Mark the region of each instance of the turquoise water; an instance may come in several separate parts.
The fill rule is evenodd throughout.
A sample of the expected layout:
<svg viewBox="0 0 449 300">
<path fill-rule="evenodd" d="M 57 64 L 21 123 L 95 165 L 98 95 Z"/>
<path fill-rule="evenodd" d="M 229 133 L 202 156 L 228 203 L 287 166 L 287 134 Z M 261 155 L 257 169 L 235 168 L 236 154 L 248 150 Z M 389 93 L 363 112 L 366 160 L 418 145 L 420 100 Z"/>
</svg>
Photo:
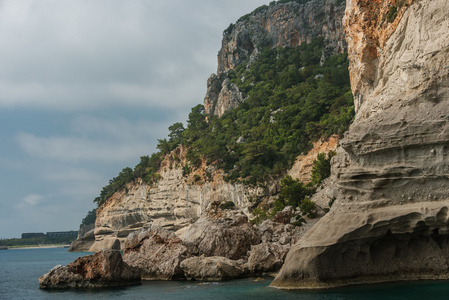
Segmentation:
<svg viewBox="0 0 449 300">
<path fill-rule="evenodd" d="M 63 248 L 55 248 L 51 249 L 0 250 L 0 300 L 15 299 L 62 299 L 66 300 L 77 299 L 158 299 L 166 300 L 175 299 L 211 299 L 215 300 L 228 299 L 255 299 L 260 300 L 267 299 L 271 300 L 278 299 L 302 299 L 306 300 L 343 299 L 358 300 L 363 299 L 402 299 L 406 300 L 415 299 L 449 299 L 449 281 L 430 281 L 372 285 L 368 286 L 360 286 L 322 291 L 284 291 L 268 288 L 272 279 L 257 282 L 252 278 L 219 283 L 183 282 L 145 282 L 141 285 L 132 287 L 84 290 L 48 291 L 39 289 L 37 278 L 47 272 L 57 264 L 67 264 L 85 253 L 70 253 Z"/>
</svg>

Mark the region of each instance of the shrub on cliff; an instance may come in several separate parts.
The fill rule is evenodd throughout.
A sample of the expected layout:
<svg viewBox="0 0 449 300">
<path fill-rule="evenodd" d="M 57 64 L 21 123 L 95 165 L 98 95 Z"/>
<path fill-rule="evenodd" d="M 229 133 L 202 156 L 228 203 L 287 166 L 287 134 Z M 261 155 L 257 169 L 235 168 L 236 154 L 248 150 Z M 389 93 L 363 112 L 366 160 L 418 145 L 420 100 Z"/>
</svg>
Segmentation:
<svg viewBox="0 0 449 300">
<path fill-rule="evenodd" d="M 324 179 L 330 176 L 331 172 L 331 158 L 335 155 L 335 151 L 332 151 L 327 154 L 327 158 L 325 153 L 319 153 L 316 160 L 313 161 L 312 176 L 311 183 L 316 186 L 320 184 Z"/>
</svg>

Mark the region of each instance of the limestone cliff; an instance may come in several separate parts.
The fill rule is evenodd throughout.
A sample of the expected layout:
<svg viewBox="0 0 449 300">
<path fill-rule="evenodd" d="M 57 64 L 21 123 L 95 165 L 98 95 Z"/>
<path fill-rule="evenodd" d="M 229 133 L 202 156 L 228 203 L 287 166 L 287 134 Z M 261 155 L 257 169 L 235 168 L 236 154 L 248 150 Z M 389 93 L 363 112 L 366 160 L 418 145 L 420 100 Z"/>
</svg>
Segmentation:
<svg viewBox="0 0 449 300">
<path fill-rule="evenodd" d="M 435 278 L 447 278 L 449 273 L 449 219 L 448 215 L 449 199 L 447 193 L 449 185 L 449 9 L 445 0 L 383 1 L 348 0 L 344 21 L 350 61 L 351 83 L 357 102 L 357 115 L 333 160 L 332 181 L 337 188 L 338 196 L 330 212 L 317 223 L 291 250 L 281 271 L 271 285 L 286 288 L 317 288 L 356 283 Z"/>
<path fill-rule="evenodd" d="M 250 186 L 242 184 L 225 182 L 223 171 L 205 162 L 188 175 L 184 176 L 182 166 L 186 164 L 186 149 L 181 146 L 166 157 L 159 171 L 161 178 L 158 182 L 151 186 L 139 181 L 132 182 L 117 192 L 98 208 L 95 228 L 93 232 L 73 244 L 73 251 L 89 249 L 94 252 L 104 249 L 123 249 L 126 238 L 130 233 L 143 228 L 148 228 L 150 224 L 163 227 L 175 231 L 194 223 L 210 203 L 216 201 L 224 202 L 232 201 L 250 217 L 250 208 L 260 202 L 268 204 L 273 202 L 279 190 L 279 180 L 273 180 L 264 186 Z M 323 60 L 328 55 L 346 51 L 346 44 L 343 37 L 342 21 L 344 10 L 344 5 L 335 6 L 335 0 L 313 0 L 305 4 L 298 4 L 296 1 L 272 4 L 243 17 L 224 33 L 222 47 L 219 53 L 218 75 L 213 75 L 209 78 L 205 106 L 208 113 L 221 115 L 227 110 L 233 108 L 244 100 L 244 96 L 226 75 L 226 71 L 251 58 L 248 63 L 257 59 L 257 54 L 264 47 L 296 46 L 303 42 L 307 42 L 318 36 L 324 36 L 326 49 L 323 53 Z M 319 152 L 327 152 L 337 146 L 337 140 L 334 136 L 329 141 L 316 143 L 314 149 L 308 154 L 300 156 L 289 174 L 307 182 L 311 171 L 311 164 Z M 247 43 L 251 44 L 252 50 L 247 53 Z M 213 105 L 214 113 L 210 110 Z"/>
<path fill-rule="evenodd" d="M 210 204 L 215 201 L 223 202 L 232 201 L 236 206 L 250 216 L 250 208 L 259 202 L 271 203 L 278 192 L 279 184 L 276 180 L 264 187 L 258 186 L 250 186 L 238 183 L 229 183 L 224 180 L 222 171 L 212 166 L 207 166 L 205 161 L 200 167 L 193 170 L 188 176 L 184 176 L 182 166 L 186 161 L 185 155 L 188 150 L 183 147 L 179 147 L 166 157 L 161 166 L 160 173 L 162 178 L 152 186 L 139 182 L 129 183 L 126 188 L 116 193 L 97 209 L 97 217 L 94 230 L 92 230 L 92 238 L 85 236 L 72 244 L 71 251 L 88 251 L 95 252 L 105 249 L 124 249 L 126 238 L 129 234 L 143 228 L 148 228 L 152 225 L 159 226 L 175 231 L 186 227 L 196 221 Z M 298 157 L 296 165 L 288 172 L 295 178 L 300 178 L 306 181 L 310 180 L 311 172 L 310 162 L 321 152 L 326 153 L 331 150 L 335 150 L 337 143 L 336 137 L 332 137 L 327 141 L 321 140 L 305 155 Z"/>
<path fill-rule="evenodd" d="M 209 204 L 214 201 L 231 201 L 244 210 L 249 214 L 248 207 L 252 205 L 250 199 L 257 197 L 263 197 L 274 193 L 267 188 L 246 186 L 242 184 L 233 184 L 225 182 L 220 170 L 216 170 L 211 166 L 207 167 L 204 162 L 202 167 L 195 170 L 188 176 L 184 176 L 181 165 L 185 160 L 186 149 L 180 146 L 172 154 L 167 156 L 162 164 L 160 171 L 161 179 L 153 186 L 138 182 L 128 184 L 127 188 L 116 193 L 97 210 L 97 218 L 95 226 L 95 242 L 89 251 L 96 252 L 103 248 L 110 249 L 123 249 L 125 240 L 129 233 L 148 226 L 150 224 L 170 229 L 174 231 L 187 226 L 196 221 Z M 205 171 L 210 171 L 211 179 L 206 178 Z M 199 181 L 193 178 L 201 178 Z"/>
<path fill-rule="evenodd" d="M 281 4 L 281 3 L 261 7 L 253 12 L 239 19 L 235 24 L 231 24 L 223 34 L 222 46 L 218 54 L 218 62 L 217 75 L 212 73 L 207 83 L 207 91 L 204 101 L 205 110 L 207 114 L 221 116 L 226 111 L 236 107 L 246 99 L 235 84 L 230 83 L 226 72 L 243 63 L 251 64 L 257 57 L 259 52 L 266 47 L 273 48 L 290 46 L 294 47 L 299 45 L 303 42 L 310 42 L 314 37 L 323 36 L 326 46 L 322 60 L 331 55 L 346 52 L 347 47 L 345 42 L 342 21 L 344 13 L 344 4 L 336 6 L 334 0 L 313 0 L 304 4 L 300 4 L 294 1 Z"/>
</svg>

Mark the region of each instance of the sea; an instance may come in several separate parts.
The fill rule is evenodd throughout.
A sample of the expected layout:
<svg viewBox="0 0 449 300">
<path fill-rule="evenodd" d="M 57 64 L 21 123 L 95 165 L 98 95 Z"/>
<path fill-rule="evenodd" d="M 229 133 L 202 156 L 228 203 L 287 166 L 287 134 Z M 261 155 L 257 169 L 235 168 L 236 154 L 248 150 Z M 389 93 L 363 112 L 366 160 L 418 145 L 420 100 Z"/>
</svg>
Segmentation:
<svg viewBox="0 0 449 300">
<path fill-rule="evenodd" d="M 269 300 L 280 299 L 328 300 L 332 299 L 355 299 L 359 300 L 382 299 L 402 299 L 406 300 L 417 299 L 449 299 L 449 281 L 425 281 L 394 283 L 358 286 L 316 291 L 287 291 L 269 288 L 272 278 L 265 278 L 259 281 L 252 278 L 222 282 L 161 281 L 145 281 L 141 285 L 117 288 L 66 290 L 47 291 L 39 289 L 38 277 L 46 273 L 56 265 L 65 265 L 88 253 L 79 253 L 67 252 L 67 248 L 53 248 L 41 249 L 12 249 L 0 251 L 0 299 L 62 299 L 66 300 L 77 299 L 158 299 L 164 300 L 179 299 L 210 299 L 215 300 L 228 299 L 232 300 L 243 299 Z"/>
</svg>

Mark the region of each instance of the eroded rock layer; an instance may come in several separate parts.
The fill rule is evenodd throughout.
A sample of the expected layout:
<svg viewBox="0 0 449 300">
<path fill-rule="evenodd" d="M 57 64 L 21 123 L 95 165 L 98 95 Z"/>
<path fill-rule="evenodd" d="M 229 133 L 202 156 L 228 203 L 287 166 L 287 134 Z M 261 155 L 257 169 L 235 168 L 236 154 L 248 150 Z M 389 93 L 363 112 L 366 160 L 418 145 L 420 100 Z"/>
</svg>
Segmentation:
<svg viewBox="0 0 449 300">
<path fill-rule="evenodd" d="M 249 208 L 257 202 L 269 202 L 273 200 L 279 189 L 279 184 L 275 181 L 264 187 L 259 186 L 254 187 L 238 183 L 225 182 L 223 172 L 212 166 L 207 166 L 205 161 L 200 168 L 193 170 L 189 176 L 184 176 L 182 167 L 186 162 L 185 155 L 187 151 L 184 147 L 179 147 L 164 159 L 160 170 L 161 178 L 153 187 L 140 182 L 129 183 L 126 188 L 116 193 L 97 209 L 97 216 L 95 228 L 79 237 L 71 246 L 70 251 L 84 251 L 97 252 L 103 249 L 110 249 L 123 250 L 128 235 L 141 229 L 157 226 L 173 231 L 185 228 L 197 221 L 211 203 L 217 201 L 221 203 L 231 201 L 248 216 L 250 216 Z M 311 162 L 316 159 L 317 153 L 324 152 L 335 149 L 338 141 L 336 137 L 332 137 L 327 141 L 318 141 L 307 155 L 300 156 L 289 174 L 307 182 L 311 176 Z M 205 176 L 207 172 L 211 176 Z M 201 178 L 197 182 L 195 178 Z"/>
<path fill-rule="evenodd" d="M 357 116 L 341 143 L 341 147 L 333 161 L 332 180 L 337 189 L 337 199 L 330 212 L 317 223 L 291 250 L 281 271 L 271 285 L 286 288 L 317 288 L 366 282 L 394 281 L 408 279 L 447 278 L 449 273 L 449 221 L 448 217 L 449 199 L 447 192 L 449 187 L 449 10 L 445 0 L 385 1 L 371 1 L 372 11 L 383 14 L 377 18 L 390 24 L 383 25 L 368 19 L 370 2 L 361 0 L 348 0 L 345 21 L 350 56 L 351 83 L 357 102 Z M 397 16 L 389 15 L 393 6 L 397 7 Z"/>
</svg>

